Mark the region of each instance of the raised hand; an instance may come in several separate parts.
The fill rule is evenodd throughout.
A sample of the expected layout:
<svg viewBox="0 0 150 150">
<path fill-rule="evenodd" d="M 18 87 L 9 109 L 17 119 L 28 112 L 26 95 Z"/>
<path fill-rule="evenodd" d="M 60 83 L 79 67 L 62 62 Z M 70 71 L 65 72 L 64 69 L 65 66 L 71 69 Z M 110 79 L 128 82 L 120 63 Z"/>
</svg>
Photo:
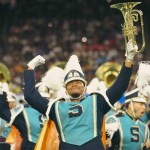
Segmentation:
<svg viewBox="0 0 150 150">
<path fill-rule="evenodd" d="M 0 101 L 6 100 L 7 102 L 7 96 L 6 92 L 2 91 L 4 92 L 0 93 Z"/>
<path fill-rule="evenodd" d="M 130 59 L 128 60 L 133 60 L 133 59 L 135 55 L 137 50 L 138 50 L 138 46 L 137 45 L 133 45 L 133 44 L 130 40 L 127 44 L 126 49 L 126 55 L 125 53 L 126 58 Z"/>
<path fill-rule="evenodd" d="M 45 59 L 40 55 L 37 56 L 30 61 L 27 65 L 29 68 L 33 69 L 38 66 L 45 63 Z"/>
</svg>

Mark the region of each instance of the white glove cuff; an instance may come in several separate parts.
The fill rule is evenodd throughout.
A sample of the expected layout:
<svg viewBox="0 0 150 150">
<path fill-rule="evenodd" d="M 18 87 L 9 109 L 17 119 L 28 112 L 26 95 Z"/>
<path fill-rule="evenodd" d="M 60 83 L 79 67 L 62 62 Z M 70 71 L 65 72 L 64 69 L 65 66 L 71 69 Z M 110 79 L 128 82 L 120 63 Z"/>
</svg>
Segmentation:
<svg viewBox="0 0 150 150">
<path fill-rule="evenodd" d="M 29 62 L 27 65 L 28 67 L 34 70 L 35 66 L 33 63 L 34 62 Z"/>
</svg>

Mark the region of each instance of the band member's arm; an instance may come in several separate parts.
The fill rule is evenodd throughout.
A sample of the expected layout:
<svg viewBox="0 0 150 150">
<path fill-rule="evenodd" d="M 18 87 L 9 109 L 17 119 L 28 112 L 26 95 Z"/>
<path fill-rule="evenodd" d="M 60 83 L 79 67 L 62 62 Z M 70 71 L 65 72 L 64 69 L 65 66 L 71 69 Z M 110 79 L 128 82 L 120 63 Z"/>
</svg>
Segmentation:
<svg viewBox="0 0 150 150">
<path fill-rule="evenodd" d="M 35 70 L 25 70 L 24 75 L 24 93 L 25 99 L 31 107 L 32 107 L 37 110 L 42 114 L 45 115 L 48 105 L 48 100 L 44 99 L 36 89 L 35 86 L 36 82 L 35 84 L 34 71 Z"/>
<path fill-rule="evenodd" d="M 126 55 L 125 53 L 126 58 L 121 70 L 116 80 L 112 86 L 106 91 L 106 94 L 112 106 L 113 105 L 121 98 L 121 97 L 124 93 L 128 87 L 129 81 L 130 83 L 130 78 L 132 73 L 133 59 L 136 53 L 135 51 L 136 51 L 138 47 L 137 46 L 133 46 L 131 41 L 130 40 L 127 44 L 126 49 Z M 104 111 L 105 109 L 105 113 L 110 109 L 109 105 L 104 105 L 106 104 L 102 105 L 105 106 Z M 104 103 L 105 103 L 105 101 L 101 102 Z"/>
<path fill-rule="evenodd" d="M 8 122 L 10 121 L 11 115 L 10 108 L 9 110 L 9 105 L 7 101 L 7 96 L 5 92 L 2 93 L 4 94 L 0 94 L 0 117 Z"/>
</svg>

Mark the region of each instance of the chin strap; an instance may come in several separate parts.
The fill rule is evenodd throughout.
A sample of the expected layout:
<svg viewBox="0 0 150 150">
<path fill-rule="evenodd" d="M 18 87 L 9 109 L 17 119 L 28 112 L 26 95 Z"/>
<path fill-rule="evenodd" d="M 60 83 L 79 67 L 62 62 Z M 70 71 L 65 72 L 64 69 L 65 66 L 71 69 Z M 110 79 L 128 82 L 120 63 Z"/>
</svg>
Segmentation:
<svg viewBox="0 0 150 150">
<path fill-rule="evenodd" d="M 133 103 L 131 99 L 130 104 L 131 102 L 131 107 L 134 119 L 137 119 L 136 116 L 133 106 Z"/>
</svg>

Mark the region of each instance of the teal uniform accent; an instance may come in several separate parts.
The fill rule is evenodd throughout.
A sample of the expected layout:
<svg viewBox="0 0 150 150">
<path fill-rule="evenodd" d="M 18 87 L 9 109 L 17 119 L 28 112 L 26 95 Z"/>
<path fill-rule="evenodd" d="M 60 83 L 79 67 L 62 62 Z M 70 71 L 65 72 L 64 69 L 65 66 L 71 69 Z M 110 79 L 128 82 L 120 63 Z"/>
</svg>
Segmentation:
<svg viewBox="0 0 150 150">
<path fill-rule="evenodd" d="M 120 117 L 121 127 L 120 132 L 124 134 L 122 134 L 123 138 L 121 142 L 122 144 L 122 146 L 120 145 L 121 146 L 123 150 L 130 150 L 128 149 L 140 150 L 138 149 L 143 147 L 141 146 L 143 146 L 146 132 L 146 127 L 144 123 L 143 123 L 139 120 L 135 122 L 136 121 L 132 120 L 127 114 L 123 117 Z"/>
<path fill-rule="evenodd" d="M 119 145 L 119 146 L 118 150 L 131 150 L 129 149 L 137 150 L 141 150 L 144 146 L 145 142 L 148 138 L 148 129 L 146 125 L 141 121 L 140 120 L 134 121 L 129 115 L 125 114 L 123 115 L 125 116 L 117 117 L 118 118 L 121 125 L 119 129 L 119 135 L 118 134 L 114 134 L 114 139 L 120 139 L 120 141 L 118 141 Z M 109 117 L 108 122 L 116 122 L 116 119 L 115 121 L 114 116 L 110 116 L 112 117 Z M 113 148 L 113 144 L 112 142 L 112 146 Z M 121 138 L 116 137 L 118 136 Z"/>
<path fill-rule="evenodd" d="M 30 107 L 25 107 L 25 109 L 23 111 L 24 116 L 26 125 L 27 127 L 28 134 L 27 137 L 28 135 L 28 140 L 31 142 L 36 143 L 37 140 L 41 131 L 42 127 L 43 127 L 42 116 L 39 112 L 34 109 L 33 109 Z"/>
<path fill-rule="evenodd" d="M 11 130 L 11 127 L 7 127 L 5 126 L 6 122 L 6 121 L 1 118 L 0 119 L 0 137 L 2 137 L 7 138 Z"/>
<path fill-rule="evenodd" d="M 55 103 L 55 111 L 57 120 L 60 130 L 61 137 L 63 142 L 64 142 L 76 145 L 81 145 L 89 141 L 95 137 L 98 136 L 97 129 L 97 100 L 95 95 L 92 96 L 88 96 L 86 99 L 86 102 L 85 100 L 80 102 L 70 102 L 68 103 L 65 101 L 62 102 L 58 101 Z M 73 134 L 74 136 L 71 135 Z"/>
<path fill-rule="evenodd" d="M 110 109 L 106 115 L 106 119 L 107 118 L 110 116 L 115 114 L 117 112 L 115 110 L 111 109 Z"/>
</svg>

